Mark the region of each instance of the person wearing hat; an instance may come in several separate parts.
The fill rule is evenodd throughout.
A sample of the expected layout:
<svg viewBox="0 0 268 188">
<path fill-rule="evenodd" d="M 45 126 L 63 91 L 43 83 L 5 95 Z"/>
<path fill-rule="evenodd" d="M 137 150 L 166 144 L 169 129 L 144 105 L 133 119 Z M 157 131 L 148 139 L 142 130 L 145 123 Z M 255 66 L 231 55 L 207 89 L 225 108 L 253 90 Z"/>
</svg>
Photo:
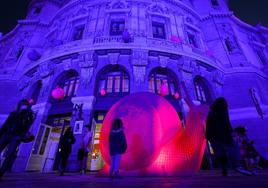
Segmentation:
<svg viewBox="0 0 268 188">
<path fill-rule="evenodd" d="M 34 137 L 29 133 L 29 130 L 34 120 L 34 114 L 30 107 L 31 107 L 28 101 L 29 100 L 23 99 L 18 103 L 17 108 L 16 110 L 10 113 L 7 119 L 2 126 L 0 130 L 0 153 L 6 148 L 7 148 L 5 154 L 6 157 L 0 169 L 0 180 L 5 173 L 10 167 L 14 161 L 14 156 L 16 155 L 17 149 L 22 142 L 27 142 L 32 141 Z"/>
</svg>

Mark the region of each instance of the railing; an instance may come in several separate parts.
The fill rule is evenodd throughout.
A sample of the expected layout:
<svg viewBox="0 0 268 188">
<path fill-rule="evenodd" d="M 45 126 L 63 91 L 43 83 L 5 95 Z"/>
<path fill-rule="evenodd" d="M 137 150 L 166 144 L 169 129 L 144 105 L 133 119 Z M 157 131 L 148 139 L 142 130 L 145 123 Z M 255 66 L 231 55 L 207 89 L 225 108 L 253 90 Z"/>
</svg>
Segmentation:
<svg viewBox="0 0 268 188">
<path fill-rule="evenodd" d="M 104 36 L 100 37 L 96 37 L 93 42 L 95 44 L 111 43 L 114 42 L 119 43 L 123 43 L 123 39 L 122 36 Z"/>
<path fill-rule="evenodd" d="M 159 39 L 151 38 L 147 38 L 147 45 L 151 47 L 167 48 L 179 50 L 182 50 L 182 44 L 180 43 L 167 40 Z"/>
</svg>

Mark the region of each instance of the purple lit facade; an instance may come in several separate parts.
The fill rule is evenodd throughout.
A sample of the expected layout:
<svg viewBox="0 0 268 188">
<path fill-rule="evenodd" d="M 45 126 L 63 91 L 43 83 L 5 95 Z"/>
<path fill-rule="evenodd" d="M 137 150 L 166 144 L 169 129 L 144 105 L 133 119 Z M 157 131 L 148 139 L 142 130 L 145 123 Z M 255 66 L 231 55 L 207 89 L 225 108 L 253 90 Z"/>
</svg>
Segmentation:
<svg viewBox="0 0 268 188">
<path fill-rule="evenodd" d="M 180 92 L 179 82 L 184 81 L 195 103 L 211 103 L 216 97 L 223 96 L 229 101 L 230 115 L 234 127 L 241 124 L 247 126 L 249 137 L 255 141 L 255 146 L 262 156 L 268 159 L 268 121 L 267 117 L 268 109 L 268 29 L 262 26 L 253 27 L 237 19 L 227 6 L 227 0 L 67 0 L 33 0 L 29 7 L 29 11 L 25 20 L 20 20 L 17 26 L 14 30 L 0 38 L 0 97 L 1 101 L 0 114 L 0 124 L 4 121 L 10 111 L 14 110 L 18 101 L 23 98 L 33 99 L 34 103 L 33 109 L 36 113 L 36 119 L 31 130 L 36 136 L 35 142 L 21 145 L 13 170 L 18 171 L 30 170 L 48 172 L 57 169 L 58 161 L 58 142 L 65 129 L 72 125 L 75 129 L 76 142 L 69 160 L 68 170 L 75 170 L 79 168 L 77 153 L 87 124 L 95 134 L 92 143 L 92 153 L 87 167 L 92 170 L 99 170 L 103 164 L 99 149 L 99 132 L 105 115 L 114 103 L 123 97 L 132 93 L 143 91 L 160 93 L 161 84 L 165 83 L 169 91 L 165 97 L 176 109 L 183 121 L 189 109 L 183 99 L 179 101 L 174 95 Z M 65 97 L 61 100 L 57 100 L 51 97 L 51 93 L 58 85 L 65 90 Z M 80 130 L 79 121 L 83 126 Z"/>
</svg>

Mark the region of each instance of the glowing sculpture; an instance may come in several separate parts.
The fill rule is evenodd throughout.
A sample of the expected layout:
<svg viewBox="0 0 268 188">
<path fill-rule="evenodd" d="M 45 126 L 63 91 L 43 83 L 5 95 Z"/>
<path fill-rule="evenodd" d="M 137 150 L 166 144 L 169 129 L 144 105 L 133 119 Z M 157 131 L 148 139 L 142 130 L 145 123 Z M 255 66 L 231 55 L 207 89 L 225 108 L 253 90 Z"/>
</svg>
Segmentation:
<svg viewBox="0 0 268 188">
<path fill-rule="evenodd" d="M 160 87 L 160 95 L 162 96 L 166 96 L 169 92 L 168 87 L 166 83 L 162 83 Z"/>
<path fill-rule="evenodd" d="M 173 35 L 170 37 L 170 40 L 176 43 L 181 43 L 182 41 L 180 37 Z"/>
<path fill-rule="evenodd" d="M 175 100 L 176 99 L 179 99 L 180 97 L 180 95 L 177 91 L 174 95 Z"/>
<path fill-rule="evenodd" d="M 63 99 L 65 96 L 64 88 L 63 90 L 61 87 L 57 86 L 52 92 L 51 94 L 54 99 L 59 100 Z"/>
<path fill-rule="evenodd" d="M 103 87 L 100 91 L 101 96 L 105 96 L 106 95 L 106 91 Z"/>
<path fill-rule="evenodd" d="M 128 146 L 127 152 L 122 157 L 120 166 L 120 170 L 127 174 L 138 175 L 192 175 L 199 170 L 201 163 L 206 143 L 205 138 L 204 126 L 206 117 L 208 110 L 207 106 L 195 106 L 187 96 L 186 100 L 190 108 L 186 124 L 186 129 L 182 128 L 180 120 L 175 110 L 168 101 L 161 97 L 152 93 L 135 93 L 124 98 L 117 102 L 111 109 L 106 116 L 101 130 L 100 141 L 100 146 L 105 165 L 101 173 L 107 173 L 110 162 L 108 137 L 112 121 L 116 118 L 122 118 L 124 125 L 124 130 L 126 135 Z"/>
<path fill-rule="evenodd" d="M 33 100 L 32 98 L 28 100 L 29 104 L 32 105 L 35 103 L 34 98 Z"/>
</svg>

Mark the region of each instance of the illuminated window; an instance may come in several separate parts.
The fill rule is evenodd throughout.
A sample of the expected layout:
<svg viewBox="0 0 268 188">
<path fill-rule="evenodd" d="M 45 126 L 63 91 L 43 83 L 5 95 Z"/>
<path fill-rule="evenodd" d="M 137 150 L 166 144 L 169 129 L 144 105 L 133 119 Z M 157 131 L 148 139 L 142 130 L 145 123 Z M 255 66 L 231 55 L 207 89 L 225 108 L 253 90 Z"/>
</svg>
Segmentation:
<svg viewBox="0 0 268 188">
<path fill-rule="evenodd" d="M 210 104 L 212 101 L 211 97 L 207 84 L 206 84 L 204 79 L 201 77 L 197 76 L 194 80 L 194 84 L 196 95 L 197 100 L 201 102 L 203 104 Z"/>
<path fill-rule="evenodd" d="M 149 79 L 149 92 L 153 92 L 159 94 L 160 94 L 160 89 L 162 84 L 165 84 L 168 88 L 168 95 L 172 96 L 178 91 L 177 82 L 175 77 L 173 73 L 170 71 L 166 69 L 158 68 L 160 69 L 156 69 L 150 74 Z"/>
<path fill-rule="evenodd" d="M 58 84 L 58 85 L 64 89 L 65 97 L 65 99 L 72 98 L 70 97 L 75 97 L 77 93 L 77 91 L 79 84 L 79 77 L 77 76 L 72 76 L 72 77 L 65 79 L 64 80 L 64 81 Z"/>
<path fill-rule="evenodd" d="M 98 80 L 98 87 L 97 95 L 100 96 L 101 96 L 101 90 L 103 89 L 105 90 L 107 95 L 104 96 L 118 96 L 126 94 L 128 94 L 130 89 L 129 88 L 129 77 L 127 73 L 119 67 L 118 66 L 112 67 L 114 66 L 109 67 L 105 69 L 101 72 Z"/>
<path fill-rule="evenodd" d="M 125 30 L 125 21 L 111 21 L 110 30 L 110 34 L 111 36 L 122 35 L 124 30 Z"/>
<path fill-rule="evenodd" d="M 165 25 L 163 23 L 153 22 L 152 24 L 153 38 L 157 38 L 164 39 L 166 38 Z"/>
</svg>

